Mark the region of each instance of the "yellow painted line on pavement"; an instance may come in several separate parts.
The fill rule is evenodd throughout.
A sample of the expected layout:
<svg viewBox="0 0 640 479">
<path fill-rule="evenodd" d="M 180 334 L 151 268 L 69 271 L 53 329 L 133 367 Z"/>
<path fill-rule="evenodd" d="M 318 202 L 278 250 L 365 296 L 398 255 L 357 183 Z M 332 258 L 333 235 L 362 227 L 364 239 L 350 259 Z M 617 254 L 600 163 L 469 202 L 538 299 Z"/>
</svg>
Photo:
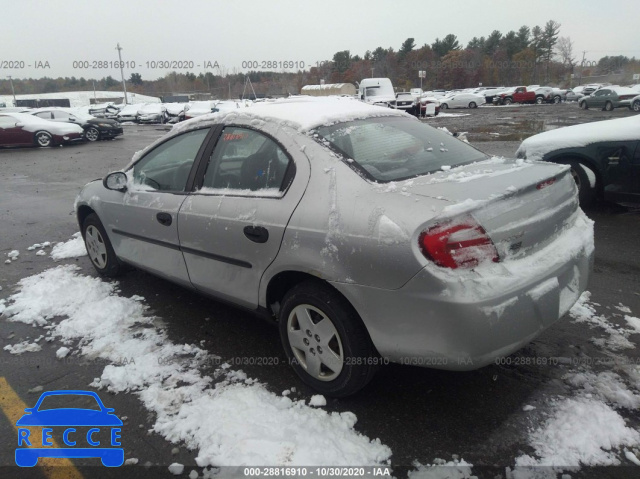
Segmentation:
<svg viewBox="0 0 640 479">
<path fill-rule="evenodd" d="M 0 377 L 0 408 L 9 421 L 14 427 L 17 433 L 18 428 L 15 425 L 19 418 L 24 415 L 24 409 L 28 407 L 11 387 L 4 377 Z M 44 475 L 50 479 L 82 479 L 83 477 L 68 458 L 39 458 L 37 466 L 41 468 Z M 42 427 L 29 426 L 32 437 L 42 437 Z M 51 439 L 53 449 L 59 447 L 55 440 Z M 15 444 L 17 444 L 18 437 L 16 433 L 16 439 Z"/>
</svg>

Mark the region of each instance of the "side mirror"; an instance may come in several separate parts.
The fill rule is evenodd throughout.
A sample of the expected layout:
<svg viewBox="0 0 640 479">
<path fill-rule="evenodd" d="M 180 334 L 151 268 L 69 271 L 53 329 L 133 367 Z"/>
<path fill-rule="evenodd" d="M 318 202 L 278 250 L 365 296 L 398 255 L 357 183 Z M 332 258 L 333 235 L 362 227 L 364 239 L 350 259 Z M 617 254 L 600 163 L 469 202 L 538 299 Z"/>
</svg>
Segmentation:
<svg viewBox="0 0 640 479">
<path fill-rule="evenodd" d="M 123 172 L 114 172 L 107 175 L 103 180 L 103 185 L 106 189 L 123 192 L 127 191 L 127 175 Z"/>
</svg>

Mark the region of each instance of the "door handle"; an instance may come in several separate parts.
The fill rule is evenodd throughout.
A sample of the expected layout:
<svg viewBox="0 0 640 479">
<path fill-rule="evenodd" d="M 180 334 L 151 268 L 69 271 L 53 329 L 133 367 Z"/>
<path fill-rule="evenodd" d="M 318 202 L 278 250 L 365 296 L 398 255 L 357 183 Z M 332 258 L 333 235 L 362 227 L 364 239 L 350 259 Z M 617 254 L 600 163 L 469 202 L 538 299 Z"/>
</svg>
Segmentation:
<svg viewBox="0 0 640 479">
<path fill-rule="evenodd" d="M 246 226 L 243 231 L 246 237 L 250 240 L 257 243 L 267 243 L 269 236 L 268 230 L 266 228 L 259 226 Z"/>
<path fill-rule="evenodd" d="M 157 213 L 156 218 L 159 223 L 165 226 L 170 226 L 172 223 L 172 217 L 169 213 L 159 212 L 161 213 Z"/>
</svg>

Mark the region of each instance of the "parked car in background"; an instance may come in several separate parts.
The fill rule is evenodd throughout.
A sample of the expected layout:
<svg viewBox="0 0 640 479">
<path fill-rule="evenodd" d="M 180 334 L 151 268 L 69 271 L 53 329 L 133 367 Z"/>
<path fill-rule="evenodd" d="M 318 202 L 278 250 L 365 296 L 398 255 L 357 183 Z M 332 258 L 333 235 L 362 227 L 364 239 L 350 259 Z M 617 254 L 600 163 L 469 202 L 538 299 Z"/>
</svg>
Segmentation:
<svg viewBox="0 0 640 479">
<path fill-rule="evenodd" d="M 122 108 L 117 115 L 116 119 L 121 122 L 137 122 L 138 120 L 139 110 L 146 104 L 142 103 L 127 105 Z"/>
<path fill-rule="evenodd" d="M 177 123 L 185 120 L 188 103 L 165 103 L 166 113 L 168 118 L 167 123 Z"/>
<path fill-rule="evenodd" d="M 546 91 L 544 90 L 538 93 L 534 90 L 530 90 L 529 87 L 521 86 L 514 87 L 506 91 L 495 96 L 493 100 L 494 104 L 503 105 L 509 105 L 513 103 L 534 103 L 541 104 L 545 102 Z M 539 88 L 541 87 L 537 86 L 535 87 Z"/>
<path fill-rule="evenodd" d="M 569 165 L 574 179 L 578 187 L 581 206 L 589 207 L 597 198 L 622 203 L 640 203 L 640 116 L 601 121 L 560 128 L 535 135 L 523 141 L 516 154 L 518 158 L 540 160 Z"/>
<path fill-rule="evenodd" d="M 411 95 L 417 100 L 422 96 L 424 92 L 422 89 L 423 88 L 411 88 L 410 91 Z"/>
<path fill-rule="evenodd" d="M 449 108 L 475 108 L 485 103 L 485 98 L 483 95 L 471 93 L 454 93 L 440 99 L 440 110 L 445 110 Z"/>
<path fill-rule="evenodd" d="M 41 108 L 30 111 L 29 113 L 39 118 L 56 122 L 73 123 L 83 128 L 85 139 L 91 142 L 108 139 L 112 139 L 123 134 L 123 129 L 116 120 L 104 118 L 97 118 L 64 108 Z"/>
<path fill-rule="evenodd" d="M 101 104 L 90 105 L 87 113 L 97 118 L 103 118 L 116 119 L 118 114 L 120 111 L 120 107 L 112 103 L 105 103 Z"/>
<path fill-rule="evenodd" d="M 410 114 L 414 115 L 418 115 L 418 102 L 411 93 L 406 92 L 396 93 L 396 108 L 404 111 Z"/>
<path fill-rule="evenodd" d="M 365 78 L 358 85 L 359 90 L 358 91 L 359 99 L 366 103 L 395 108 L 396 99 L 394 89 L 391 80 L 388 78 Z"/>
<path fill-rule="evenodd" d="M 595 108 L 600 108 L 607 111 L 610 111 L 616 108 L 631 106 L 631 101 L 638 93 L 629 87 L 609 86 L 607 87 L 603 87 L 595 91 L 591 95 L 583 97 L 579 101 L 579 106 L 584 109 Z"/>
<path fill-rule="evenodd" d="M 581 87 L 577 87 L 572 90 L 568 90 L 566 96 L 565 101 L 577 101 L 583 97 L 584 97 L 584 93 L 582 93 L 583 88 Z"/>
<path fill-rule="evenodd" d="M 355 393 L 369 382 L 381 361 L 405 361 L 453 370 L 477 369 L 524 347 L 567 312 L 586 288 L 593 259 L 593 225 L 580 210 L 569 169 L 558 165 L 491 158 L 461 140 L 394 109 L 384 109 L 348 99 L 295 100 L 256 105 L 237 115 L 213 115 L 199 122 L 184 122 L 149 147 L 124 170 L 85 185 L 75 202 L 77 218 L 92 263 L 99 275 L 114 276 L 123 271 L 123 262 L 148 270 L 180 284 L 255 311 L 278 324 L 288 362 L 304 382 L 322 394 L 340 397 Z"/>
<path fill-rule="evenodd" d="M 84 131 L 82 127 L 74 124 L 54 122 L 49 120 L 42 119 L 27 113 L 0 113 L 0 146 L 33 146 L 46 147 L 84 141 Z"/>
<path fill-rule="evenodd" d="M 215 107 L 216 101 L 196 101 L 189 104 L 185 112 L 185 119 L 195 118 L 194 117 L 212 113 Z"/>
<path fill-rule="evenodd" d="M 168 119 L 168 115 L 166 109 L 164 105 L 160 103 L 148 103 L 141 107 L 138 113 L 138 123 L 158 123 L 162 124 L 166 123 Z"/>
<path fill-rule="evenodd" d="M 419 101 L 420 109 L 420 116 L 424 117 L 431 116 L 438 116 L 440 109 L 440 102 L 438 98 L 431 96 L 422 96 Z"/>
<path fill-rule="evenodd" d="M 495 97 L 500 94 L 504 92 L 509 90 L 509 88 L 505 87 L 490 87 L 478 93 L 481 94 L 485 96 L 485 102 L 488 104 L 492 104 Z"/>
</svg>

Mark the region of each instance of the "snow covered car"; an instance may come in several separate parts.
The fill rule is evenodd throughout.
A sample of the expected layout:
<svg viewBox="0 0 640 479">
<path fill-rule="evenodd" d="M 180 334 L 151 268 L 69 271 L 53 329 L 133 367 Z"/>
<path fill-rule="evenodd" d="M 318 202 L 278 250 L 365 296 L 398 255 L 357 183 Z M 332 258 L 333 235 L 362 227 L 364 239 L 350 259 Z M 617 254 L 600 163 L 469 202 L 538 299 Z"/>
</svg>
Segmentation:
<svg viewBox="0 0 640 479">
<path fill-rule="evenodd" d="M 578 188 L 581 206 L 589 206 L 599 197 L 605 200 L 620 203 L 640 203 L 640 115 L 626 118 L 595 122 L 561 128 L 537 134 L 523 141 L 516 154 L 520 158 L 540 160 L 569 165 Z"/>
<path fill-rule="evenodd" d="M 104 118 L 99 119 L 92 116 L 83 114 L 69 109 L 61 108 L 41 108 L 28 112 L 39 118 L 56 122 L 71 123 L 82 127 L 84 131 L 85 139 L 90 142 L 107 139 L 112 139 L 123 134 L 123 129 L 116 120 Z"/>
<path fill-rule="evenodd" d="M 190 103 L 186 109 L 185 115 L 185 119 L 190 119 L 199 116 L 209 114 L 213 112 L 217 101 L 196 101 L 191 103 Z"/>
<path fill-rule="evenodd" d="M 596 108 L 600 108 L 606 111 L 610 111 L 616 108 L 631 106 L 631 100 L 637 96 L 637 92 L 631 88 L 616 86 L 609 86 L 598 89 L 589 95 L 582 98 L 578 101 L 579 105 L 582 109 Z"/>
<path fill-rule="evenodd" d="M 164 106 L 165 107 L 168 119 L 168 123 L 178 123 L 185 120 L 185 114 L 188 104 L 189 103 L 165 103 Z"/>
<path fill-rule="evenodd" d="M 577 101 L 584 97 L 584 93 L 582 93 L 583 87 L 577 87 L 572 90 L 568 90 L 566 94 L 565 100 L 568 102 L 573 101 Z"/>
<path fill-rule="evenodd" d="M 117 115 L 116 119 L 120 122 L 137 122 L 140 109 L 146 104 L 141 103 L 135 104 L 127 105 L 122 108 Z"/>
<path fill-rule="evenodd" d="M 485 96 L 481 94 L 467 93 L 454 93 L 440 99 L 440 110 L 445 110 L 449 108 L 475 108 L 485 103 Z"/>
<path fill-rule="evenodd" d="M 422 96 L 419 101 L 420 107 L 420 116 L 424 117 L 431 116 L 435 117 L 439 114 L 440 108 L 440 102 L 438 98 L 430 96 Z"/>
<path fill-rule="evenodd" d="M 46 147 L 65 144 L 75 142 L 84 141 L 84 131 L 82 127 L 77 125 L 65 123 L 58 123 L 48 120 L 42 119 L 27 113 L 0 113 L 0 147 L 9 146 L 35 146 Z"/>
<path fill-rule="evenodd" d="M 566 166 L 489 157 L 462 141 L 399 110 L 382 108 L 349 99 L 296 99 L 257 105 L 237 112 L 208 115 L 176 125 L 171 132 L 138 154 L 125 169 L 85 185 L 75 202 L 77 218 L 92 264 L 100 275 L 114 276 L 122 272 L 124 263 L 150 271 L 183 286 L 242 306 L 278 322 L 282 343 L 293 368 L 304 382 L 327 396 L 347 396 L 367 385 L 377 366 L 388 361 L 454 370 L 475 370 L 523 347 L 567 312 L 588 284 L 593 252 L 593 228 L 578 206 L 575 184 Z"/>
<path fill-rule="evenodd" d="M 141 107 L 138 112 L 138 123 L 158 123 L 163 124 L 167 122 L 168 118 L 165 106 L 159 103 L 148 103 Z"/>
</svg>

